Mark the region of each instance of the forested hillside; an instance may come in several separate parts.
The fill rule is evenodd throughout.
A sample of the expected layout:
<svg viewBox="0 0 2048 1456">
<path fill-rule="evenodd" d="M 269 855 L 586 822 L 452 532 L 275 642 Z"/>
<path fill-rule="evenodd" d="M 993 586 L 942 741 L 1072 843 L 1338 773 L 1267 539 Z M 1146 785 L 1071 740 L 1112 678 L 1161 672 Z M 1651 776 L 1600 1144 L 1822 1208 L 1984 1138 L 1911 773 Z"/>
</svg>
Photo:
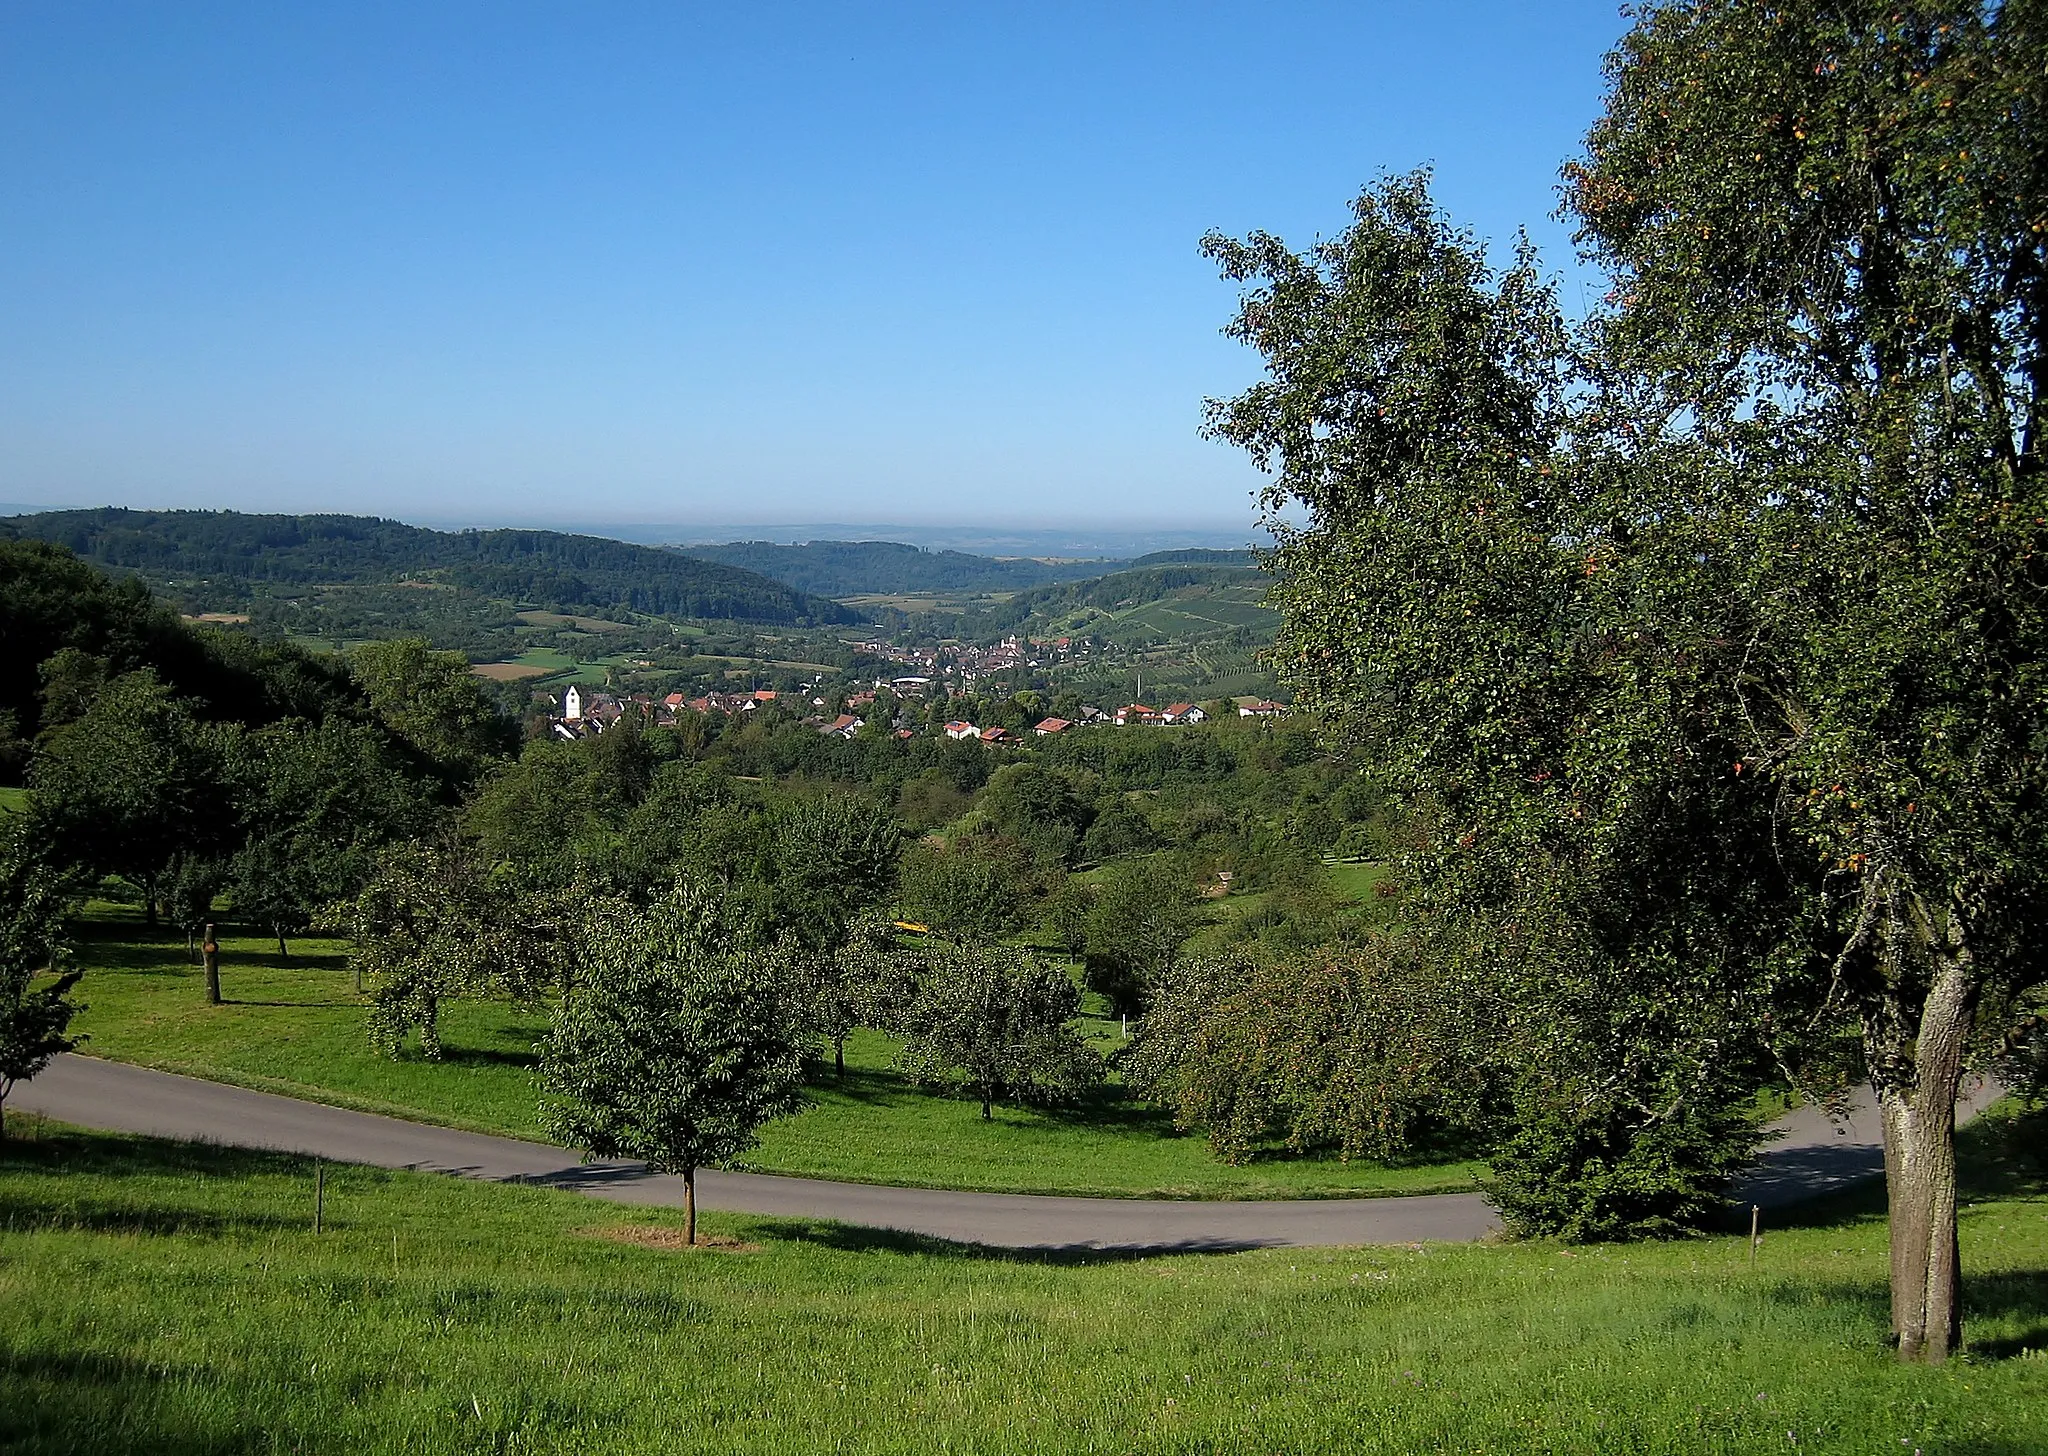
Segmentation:
<svg viewBox="0 0 2048 1456">
<path fill-rule="evenodd" d="M 686 555 L 749 570 L 803 591 L 829 597 L 924 592 L 995 592 L 1019 590 L 1049 583 L 1102 575 L 1123 565 L 1115 560 L 1048 563 L 1031 558 L 998 558 L 951 550 L 933 551 L 899 543 L 820 541 L 791 545 L 755 541 L 683 547 Z"/>
<path fill-rule="evenodd" d="M 1172 565 L 1200 565 L 1224 567 L 1252 567 L 1258 565 L 1258 553 L 1251 550 L 1226 550 L 1206 548 L 1185 548 L 1159 551 L 1140 556 L 1123 565 L 1132 568 Z"/>
<path fill-rule="evenodd" d="M 97 565 L 138 575 L 192 611 L 229 610 L 249 603 L 260 589 L 427 581 L 491 597 L 558 610 L 631 611 L 665 616 L 791 624 L 855 623 L 863 619 L 853 610 L 734 566 L 609 539 L 537 530 L 441 532 L 383 519 L 340 515 L 255 515 L 229 511 L 141 511 L 107 508 L 43 513 L 0 520 L 0 536 L 57 542 Z"/>
</svg>

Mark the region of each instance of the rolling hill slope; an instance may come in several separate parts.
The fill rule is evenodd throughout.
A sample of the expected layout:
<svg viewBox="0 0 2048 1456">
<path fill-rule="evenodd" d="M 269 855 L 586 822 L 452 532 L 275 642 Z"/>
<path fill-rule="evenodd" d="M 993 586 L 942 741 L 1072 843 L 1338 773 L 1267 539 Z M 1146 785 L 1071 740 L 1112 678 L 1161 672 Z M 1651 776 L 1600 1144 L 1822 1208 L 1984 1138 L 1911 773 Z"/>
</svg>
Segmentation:
<svg viewBox="0 0 2048 1456">
<path fill-rule="evenodd" d="M 260 515 L 226 511 L 143 511 L 107 509 L 54 512 L 0 519 L 0 536 L 54 541 L 101 567 L 141 576 L 156 588 L 196 609 L 215 610 L 249 599 L 255 589 L 426 581 L 486 596 L 558 609 L 626 610 L 662 616 L 808 625 L 857 623 L 859 612 L 732 565 L 597 537 L 518 529 L 445 533 L 378 518 L 337 515 Z"/>
<path fill-rule="evenodd" d="M 1256 568 L 1199 564 L 1168 564 L 1128 569 L 1090 580 L 1041 586 L 1018 594 L 987 610 L 962 619 L 962 637 L 990 637 L 1020 630 L 1036 636 L 1086 634 L 1119 644 L 1168 639 L 1192 642 L 1230 634 L 1251 641 L 1270 640 L 1280 616 L 1262 603 L 1270 579 Z"/>
</svg>

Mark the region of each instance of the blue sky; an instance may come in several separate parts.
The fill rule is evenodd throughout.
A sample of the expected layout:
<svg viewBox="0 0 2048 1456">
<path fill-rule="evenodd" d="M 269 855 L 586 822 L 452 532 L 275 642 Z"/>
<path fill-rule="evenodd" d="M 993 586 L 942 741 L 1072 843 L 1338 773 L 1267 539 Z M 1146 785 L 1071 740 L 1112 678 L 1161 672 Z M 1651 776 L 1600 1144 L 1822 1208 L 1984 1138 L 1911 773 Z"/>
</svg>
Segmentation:
<svg viewBox="0 0 2048 1456">
<path fill-rule="evenodd" d="M 1376 172 L 1433 164 L 1440 197 L 1461 220 L 1502 243 L 1525 223 L 1560 272 L 1572 263 L 1553 211 L 1556 173 L 1599 107 L 1601 57 L 1624 27 L 1613 4 L 597 4 L 110 5 L 11 0 L 0 17 L 0 502 L 363 511 L 436 522 L 1249 522 L 1252 466 L 1199 434 L 1201 399 L 1243 387 L 1257 363 L 1218 334 L 1234 296 L 1196 252 L 1203 231 L 1269 229 L 1302 246 L 1344 226 L 1346 201 Z"/>
</svg>

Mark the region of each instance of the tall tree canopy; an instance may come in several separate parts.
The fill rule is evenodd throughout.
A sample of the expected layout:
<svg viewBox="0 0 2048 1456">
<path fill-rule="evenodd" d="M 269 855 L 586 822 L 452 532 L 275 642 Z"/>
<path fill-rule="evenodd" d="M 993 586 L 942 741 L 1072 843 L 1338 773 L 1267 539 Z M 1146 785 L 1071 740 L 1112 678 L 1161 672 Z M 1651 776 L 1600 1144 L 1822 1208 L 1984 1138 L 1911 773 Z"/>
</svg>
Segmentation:
<svg viewBox="0 0 2048 1456">
<path fill-rule="evenodd" d="M 2048 934 L 2048 471 L 2048 10 L 2030 0 L 1779 6 L 1697 0 L 1648 10 L 1611 60 L 1609 104 L 1566 180 L 1581 239 L 1615 276 L 1615 304 L 1599 335 L 1608 367 L 1632 392 L 1604 425 L 1604 448 L 1640 462 L 1599 548 L 1628 556 L 1641 523 L 1677 506 L 1701 520 L 1700 549 L 1746 606 L 1740 663 L 1721 689 L 1745 714 L 1740 769 L 1766 788 L 1789 850 L 1820 883 L 1831 972 L 1827 1009 L 1854 1017 L 1883 1107 L 1892 1215 L 1894 1324 L 1902 1355 L 1941 1358 L 1959 1337 L 1952 1112 L 1968 1034 L 1999 1032 L 1998 1018 L 2044 974 L 2037 948 Z M 1647 488 L 1657 478 L 1695 483 L 1685 503 Z"/>
<path fill-rule="evenodd" d="M 1500 1197 L 1534 1226 L 1613 1226 L 1593 1201 L 1631 1158 L 1634 1189 L 1662 1182 L 1677 1208 L 1700 1207 L 1742 1143 L 1735 1108 L 1770 1056 L 1791 1064 L 1844 1021 L 1856 1027 L 1884 1108 L 1892 1208 L 1894 1321 L 1903 1355 L 1940 1357 L 1957 1338 L 1953 1107 L 1969 1033 L 1992 1036 L 2041 975 L 2048 749 L 2043 392 L 2048 385 L 2048 135 L 2043 135 L 2044 15 L 2036 3 L 1772 6 L 1745 0 L 1690 0 L 1646 7 L 1611 61 L 1608 107 L 1567 176 L 1567 205 L 1616 283 L 1608 305 L 1576 336 L 1562 324 L 1527 249 L 1500 274 L 1438 214 L 1420 177 L 1368 190 L 1346 235 L 1299 256 L 1266 235 L 1207 243 L 1229 277 L 1253 283 L 1231 331 L 1266 355 L 1270 378 L 1212 412 L 1212 428 L 1273 468 L 1270 508 L 1306 508 L 1306 524 L 1282 525 L 1275 597 L 1288 616 L 1277 652 L 1298 698 L 1373 753 L 1418 814 L 1417 905 L 1454 960 L 1485 968 L 1523 1071 Z M 1547 1185 L 1583 1190 L 1577 1209 L 1516 1194 Z"/>
<path fill-rule="evenodd" d="M 1270 379 L 1212 410 L 1212 427 L 1274 470 L 1268 506 L 1306 506 L 1306 521 L 1281 526 L 1274 597 L 1286 616 L 1275 651 L 1300 704 L 1316 711 L 1407 806 L 1419 830 L 1412 903 L 1449 975 L 1470 977 L 1470 995 L 1498 1008 L 1499 1066 L 1513 1081 L 1514 1137 L 1496 1149 L 1497 1199 L 1512 1223 L 1531 1231 L 1655 1232 L 1706 1206 L 1754 1140 L 1731 1111 L 1748 1098 L 1765 1052 L 1761 1036 L 1797 896 L 1773 864 L 1768 816 L 1725 771 L 1737 754 L 1735 705 L 1716 703 L 1700 672 L 1725 656 L 1710 580 L 1682 575 L 1618 590 L 1585 548 L 1593 476 L 1572 454 L 1572 360 L 1567 332 L 1526 248 L 1501 274 L 1435 207 L 1422 175 L 1392 179 L 1360 196 L 1350 230 L 1301 256 L 1269 236 L 1207 243 L 1229 277 L 1253 282 L 1231 331 L 1267 355 Z M 1517 1188 L 1569 1189 L 1566 1203 L 1517 1200 Z"/>
</svg>

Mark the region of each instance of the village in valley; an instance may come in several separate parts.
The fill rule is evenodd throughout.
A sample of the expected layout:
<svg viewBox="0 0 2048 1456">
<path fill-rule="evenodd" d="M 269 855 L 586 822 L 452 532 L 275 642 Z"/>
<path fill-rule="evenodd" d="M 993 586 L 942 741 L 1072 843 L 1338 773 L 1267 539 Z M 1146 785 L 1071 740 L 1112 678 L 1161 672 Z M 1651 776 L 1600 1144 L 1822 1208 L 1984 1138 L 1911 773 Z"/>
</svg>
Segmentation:
<svg viewBox="0 0 2048 1456">
<path fill-rule="evenodd" d="M 1464 1456 L 2048 1456 L 2048 0 L 1631 0 L 1537 5 L 116 5 L 7 7 L 0 364 L 0 1456 L 496 1453 L 500 1456 Z"/>
<path fill-rule="evenodd" d="M 795 694 L 762 688 L 688 696 L 677 691 L 658 698 L 649 693 L 620 694 L 571 683 L 552 703 L 549 732 L 566 741 L 597 736 L 624 720 L 642 728 L 674 727 L 685 714 L 738 718 L 770 707 L 794 711 L 803 723 L 825 736 L 853 739 L 869 728 L 907 741 L 922 732 L 953 740 L 972 739 L 993 747 L 1022 743 L 1024 733 L 1045 738 L 1090 725 L 1154 727 L 1188 726 L 1206 722 L 1216 708 L 1226 707 L 1243 719 L 1270 719 L 1284 716 L 1289 709 L 1275 700 L 1246 694 L 1206 706 L 1184 701 L 1154 707 L 1136 701 L 1107 709 L 1084 703 L 1070 709 L 1070 717 L 1046 715 L 1019 732 L 1000 725 L 982 726 L 962 718 L 945 718 L 917 710 L 921 700 L 945 705 L 951 698 L 938 695 L 929 677 L 906 676 L 851 690 L 807 684 Z"/>
</svg>

